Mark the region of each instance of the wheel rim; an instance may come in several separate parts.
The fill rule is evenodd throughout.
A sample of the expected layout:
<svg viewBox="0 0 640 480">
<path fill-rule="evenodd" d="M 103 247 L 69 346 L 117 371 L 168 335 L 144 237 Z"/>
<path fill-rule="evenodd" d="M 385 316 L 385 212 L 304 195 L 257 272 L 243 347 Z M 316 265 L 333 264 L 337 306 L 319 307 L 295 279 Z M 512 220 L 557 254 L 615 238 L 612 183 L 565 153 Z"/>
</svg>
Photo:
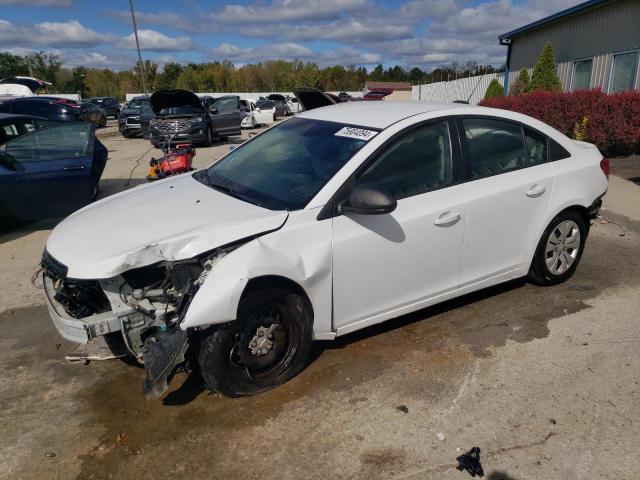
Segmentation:
<svg viewBox="0 0 640 480">
<path fill-rule="evenodd" d="M 300 333 L 296 323 L 291 321 L 275 306 L 269 306 L 253 313 L 240 332 L 236 333 L 235 340 L 229 355 L 230 362 L 236 373 L 252 381 L 261 381 L 280 374 L 288 367 L 297 351 Z"/>
<path fill-rule="evenodd" d="M 557 224 L 550 234 L 545 249 L 545 262 L 548 269 L 553 275 L 560 275 L 565 273 L 575 263 L 580 249 L 581 241 L 581 237 L 580 230 L 576 222 L 569 220 L 564 220 Z"/>
</svg>

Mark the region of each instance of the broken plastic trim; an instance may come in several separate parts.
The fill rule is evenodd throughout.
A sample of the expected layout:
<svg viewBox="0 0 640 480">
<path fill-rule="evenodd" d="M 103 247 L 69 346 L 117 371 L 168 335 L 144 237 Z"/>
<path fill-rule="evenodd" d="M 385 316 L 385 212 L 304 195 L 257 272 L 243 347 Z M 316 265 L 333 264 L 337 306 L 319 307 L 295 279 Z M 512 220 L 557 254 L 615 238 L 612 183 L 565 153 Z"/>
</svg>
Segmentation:
<svg viewBox="0 0 640 480">
<path fill-rule="evenodd" d="M 188 346 L 187 335 L 184 331 L 179 329 L 171 331 L 159 332 L 148 337 L 142 350 L 144 357 L 144 363 L 147 376 L 143 385 L 143 391 L 145 395 L 150 401 L 159 398 L 167 389 L 169 383 L 175 372 L 175 367 L 185 361 L 185 354 Z"/>
</svg>

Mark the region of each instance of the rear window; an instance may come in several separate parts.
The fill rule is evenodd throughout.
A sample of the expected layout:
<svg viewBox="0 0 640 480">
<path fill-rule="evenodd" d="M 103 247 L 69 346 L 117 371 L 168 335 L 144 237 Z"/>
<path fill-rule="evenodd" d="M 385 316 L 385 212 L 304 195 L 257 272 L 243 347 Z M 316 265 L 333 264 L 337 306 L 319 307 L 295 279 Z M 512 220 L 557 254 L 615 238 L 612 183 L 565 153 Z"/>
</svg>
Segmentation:
<svg viewBox="0 0 640 480">
<path fill-rule="evenodd" d="M 571 156 L 569 152 L 557 142 L 552 139 L 549 139 L 549 156 L 552 161 L 568 158 Z"/>
</svg>

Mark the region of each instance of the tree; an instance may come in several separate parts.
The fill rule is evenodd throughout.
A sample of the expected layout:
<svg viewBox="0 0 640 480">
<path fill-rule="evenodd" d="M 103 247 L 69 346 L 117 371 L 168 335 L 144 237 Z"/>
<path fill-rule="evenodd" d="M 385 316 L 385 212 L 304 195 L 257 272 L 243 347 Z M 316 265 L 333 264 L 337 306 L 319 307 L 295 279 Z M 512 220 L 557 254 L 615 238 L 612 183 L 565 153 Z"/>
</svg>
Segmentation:
<svg viewBox="0 0 640 480">
<path fill-rule="evenodd" d="M 62 62 L 61 64 L 59 55 L 51 53 L 47 53 L 40 51 L 40 52 L 27 55 L 25 59 L 28 69 L 32 76 L 52 83 L 55 82 L 56 75 L 61 68 Z"/>
<path fill-rule="evenodd" d="M 6 52 L 0 52 L 0 78 L 4 78 L 19 75 L 26 75 L 29 73 L 28 68 L 23 57 Z"/>
<path fill-rule="evenodd" d="M 558 76 L 555 61 L 555 56 L 553 48 L 549 42 L 543 48 L 534 67 L 533 73 L 527 91 L 539 90 L 560 91 L 562 87 Z"/>
<path fill-rule="evenodd" d="M 496 98 L 504 96 L 504 90 L 503 86 L 499 83 L 497 79 L 494 78 L 488 86 L 485 94 L 484 99 Z"/>
<path fill-rule="evenodd" d="M 526 68 L 522 68 L 519 73 L 518 77 L 513 83 L 509 91 L 509 95 L 515 95 L 515 96 L 524 94 L 527 90 L 530 82 L 529 74 Z"/>
<path fill-rule="evenodd" d="M 164 66 L 162 73 L 158 74 L 157 83 L 157 88 L 170 89 L 176 88 L 177 81 L 179 77 L 182 72 L 183 68 L 179 63 L 171 62 L 167 62 Z"/>
<path fill-rule="evenodd" d="M 74 93 L 79 92 L 82 98 L 86 97 L 88 93 L 86 82 L 87 69 L 82 66 L 74 68 L 71 72 L 71 76 L 64 86 L 64 90 L 70 92 Z"/>
</svg>

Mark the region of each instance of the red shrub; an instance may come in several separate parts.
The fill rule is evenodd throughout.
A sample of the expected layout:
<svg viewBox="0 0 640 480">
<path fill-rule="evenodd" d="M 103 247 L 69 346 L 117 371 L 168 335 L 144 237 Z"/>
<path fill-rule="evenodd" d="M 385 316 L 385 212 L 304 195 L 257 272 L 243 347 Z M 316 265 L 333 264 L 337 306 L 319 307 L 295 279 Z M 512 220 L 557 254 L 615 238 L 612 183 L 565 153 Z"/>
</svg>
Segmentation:
<svg viewBox="0 0 640 480">
<path fill-rule="evenodd" d="M 479 105 L 519 112 L 538 119 L 554 127 L 573 139 L 576 124 L 582 121 L 584 117 L 588 118 L 586 133 L 586 141 L 596 144 L 605 156 L 627 155 L 636 152 L 640 153 L 640 92 L 632 91 L 608 95 L 599 89 L 564 93 L 560 92 L 536 91 L 524 95 L 490 99 L 481 101 Z"/>
</svg>

